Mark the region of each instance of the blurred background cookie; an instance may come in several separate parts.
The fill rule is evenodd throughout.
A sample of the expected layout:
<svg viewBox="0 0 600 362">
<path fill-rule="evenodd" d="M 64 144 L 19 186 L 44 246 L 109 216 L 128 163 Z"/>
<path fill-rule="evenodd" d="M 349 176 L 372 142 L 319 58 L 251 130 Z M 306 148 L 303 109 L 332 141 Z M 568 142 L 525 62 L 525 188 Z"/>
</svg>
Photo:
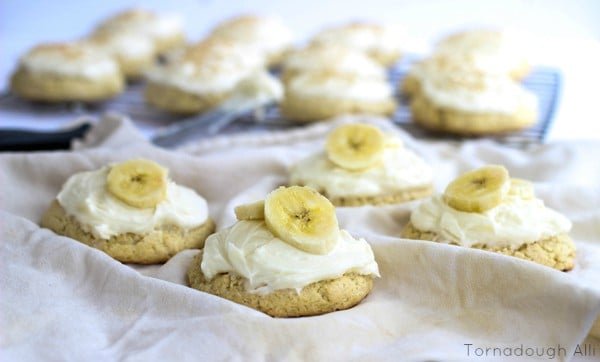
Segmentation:
<svg viewBox="0 0 600 362">
<path fill-rule="evenodd" d="M 344 74 L 322 71 L 299 74 L 286 83 L 284 98 L 280 104 L 282 115 L 286 118 L 293 120 L 306 122 L 323 120 L 344 114 L 356 114 L 365 113 L 381 115 L 390 115 L 396 110 L 396 104 L 392 88 L 386 79 L 369 78 L 354 74 Z"/>
<path fill-rule="evenodd" d="M 472 72 L 464 73 L 456 72 L 454 73 L 437 73 L 422 80 L 420 91 L 411 99 L 411 110 L 414 121 L 418 124 L 435 131 L 466 135 L 476 135 L 493 134 L 524 129 L 536 123 L 538 103 L 535 95 L 508 77 Z"/>
<path fill-rule="evenodd" d="M 124 87 L 124 80 L 118 64 L 111 56 L 89 44 L 83 43 L 50 43 L 36 46 L 21 57 L 18 68 L 12 75 L 10 86 L 13 93 L 21 97 L 32 100 L 55 102 L 68 101 L 98 101 L 110 98 L 120 93 Z"/>
<path fill-rule="evenodd" d="M 179 54 L 169 59 L 167 63 L 156 67 L 147 74 L 148 81 L 144 94 L 145 100 L 154 107 L 174 113 L 195 113 L 202 112 L 218 105 L 230 96 L 236 85 L 243 79 L 263 66 L 263 60 L 258 53 L 250 51 L 244 46 L 221 39 L 215 39 L 209 38 L 197 44 L 190 46 Z"/>
</svg>

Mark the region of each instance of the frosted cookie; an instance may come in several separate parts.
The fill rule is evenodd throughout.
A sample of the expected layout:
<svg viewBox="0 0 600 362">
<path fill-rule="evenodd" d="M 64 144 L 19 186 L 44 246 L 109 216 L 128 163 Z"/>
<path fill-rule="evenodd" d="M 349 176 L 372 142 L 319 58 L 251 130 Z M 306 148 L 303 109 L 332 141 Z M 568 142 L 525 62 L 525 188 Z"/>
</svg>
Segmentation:
<svg viewBox="0 0 600 362">
<path fill-rule="evenodd" d="M 533 125 L 537 121 L 538 109 L 538 104 L 536 96 L 519 84 L 504 76 L 495 76 L 476 72 L 464 73 L 442 73 L 430 74 L 421 81 L 420 91 L 411 100 L 411 112 L 414 120 L 417 124 L 434 131 L 465 135 L 481 135 L 502 133 L 524 129 Z"/>
<path fill-rule="evenodd" d="M 176 184 L 168 178 L 168 171 L 152 161 L 135 159 L 105 167 L 98 170 L 78 173 L 69 178 L 43 217 L 41 225 L 52 230 L 58 234 L 66 236 L 103 251 L 115 259 L 125 263 L 151 264 L 164 262 L 183 249 L 202 248 L 206 237 L 214 231 L 215 225 L 208 214 L 206 200 L 191 189 Z"/>
<path fill-rule="evenodd" d="M 185 41 L 185 37 L 182 23 L 179 17 L 167 14 L 162 14 L 142 9 L 129 9 L 116 14 L 106 19 L 99 24 L 94 31 L 95 34 L 131 33 L 145 36 L 152 41 L 155 49 L 157 53 L 163 53 L 169 50 L 182 46 Z"/>
<path fill-rule="evenodd" d="M 392 88 L 385 79 L 367 78 L 354 74 L 343 74 L 332 72 L 323 71 L 321 72 L 309 72 L 300 74 L 292 78 L 286 83 L 285 94 L 280 106 L 281 113 L 285 118 L 302 122 L 320 121 L 344 114 L 361 114 L 392 115 L 396 108 L 396 104 Z"/>
<path fill-rule="evenodd" d="M 502 166 L 490 165 L 465 173 L 449 184 L 443 195 L 436 195 L 422 202 L 411 214 L 410 221 L 402 231 L 402 236 L 406 238 L 428 240 L 491 251 L 531 261 L 563 271 L 571 270 L 574 265 L 575 245 L 567 234 L 571 228 L 571 222 L 562 215 L 544 205 L 543 201 L 535 197 L 534 188 L 528 181 L 510 178 L 506 169 Z"/>
<path fill-rule="evenodd" d="M 372 288 L 372 278 L 380 275 L 370 245 L 363 239 L 356 239 L 345 231 L 339 229 L 334 207 L 326 198 L 309 188 L 297 186 L 277 189 L 269 194 L 264 201 L 237 207 L 235 211 L 238 221 L 232 226 L 209 236 L 203 250 L 194 260 L 188 272 L 189 285 L 193 288 L 219 296 L 260 311 L 274 317 L 293 317 L 317 315 L 353 307 L 366 297 Z"/>
<path fill-rule="evenodd" d="M 124 85 L 124 80 L 118 65 L 111 56 L 88 44 L 82 43 L 54 43 L 39 45 L 30 50 L 20 58 L 18 67 L 11 77 L 11 91 L 18 96 L 32 100 L 55 102 L 68 101 L 101 101 L 112 97 L 122 92 Z"/>
<path fill-rule="evenodd" d="M 326 46 L 337 45 L 347 47 L 365 53 L 384 66 L 389 66 L 396 62 L 401 56 L 402 34 L 398 27 L 373 24 L 361 22 L 350 23 L 325 29 L 316 34 L 310 44 L 322 45 Z"/>
<path fill-rule="evenodd" d="M 476 68 L 494 74 L 501 74 L 509 76 L 516 80 L 520 80 L 529 74 L 531 67 L 527 58 L 525 46 L 522 40 L 522 34 L 512 34 L 506 31 L 502 31 L 486 29 L 478 29 L 455 33 L 441 40 L 435 47 L 434 53 L 441 54 L 458 54 L 471 59 L 467 60 L 472 63 Z"/>
<path fill-rule="evenodd" d="M 196 113 L 205 111 L 218 105 L 228 98 L 239 82 L 262 66 L 262 60 L 258 54 L 245 51 L 237 45 L 223 40 L 208 39 L 185 49 L 180 55 L 170 59 L 167 64 L 160 65 L 149 71 L 147 75 L 148 81 L 144 94 L 145 100 L 151 105 L 157 108 L 176 113 Z"/>
<path fill-rule="evenodd" d="M 211 38 L 223 39 L 232 42 L 240 43 L 252 48 L 263 56 L 266 64 L 271 65 L 278 63 L 286 52 L 290 49 L 292 42 L 292 33 L 287 27 L 279 18 L 275 17 L 251 15 L 243 15 L 225 21 L 217 25 L 208 36 Z"/>
<path fill-rule="evenodd" d="M 129 79 L 137 79 L 154 64 L 156 51 L 153 41 L 144 35 L 130 32 L 116 32 L 110 33 L 106 32 L 93 34 L 85 40 L 98 48 L 106 52 L 116 59 L 123 74 Z"/>
<path fill-rule="evenodd" d="M 365 54 L 355 50 L 341 46 L 317 46 L 308 47 L 291 52 L 284 58 L 281 68 L 281 77 L 284 82 L 288 81 L 296 75 L 308 72 L 322 71 L 334 73 L 349 74 L 354 74 L 362 77 L 371 78 L 375 78 L 385 80 L 387 76 L 384 68 Z"/>
<path fill-rule="evenodd" d="M 364 124 L 348 124 L 337 127 L 328 136 L 325 149 L 300 161 L 290 169 L 289 183 L 295 185 L 304 185 L 314 188 L 329 199 L 336 206 L 353 206 L 401 203 L 431 195 L 433 178 L 431 168 L 418 156 L 404 147 L 400 138 L 391 134 L 385 134 L 375 126 Z"/>
</svg>

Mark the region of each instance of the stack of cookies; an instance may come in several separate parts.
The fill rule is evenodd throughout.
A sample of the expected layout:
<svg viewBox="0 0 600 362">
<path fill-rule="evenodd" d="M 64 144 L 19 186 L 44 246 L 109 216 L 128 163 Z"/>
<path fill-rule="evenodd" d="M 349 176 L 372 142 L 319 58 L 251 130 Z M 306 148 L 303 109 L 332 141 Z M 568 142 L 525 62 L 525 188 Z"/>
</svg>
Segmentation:
<svg viewBox="0 0 600 362">
<path fill-rule="evenodd" d="M 391 115 L 396 109 L 393 88 L 389 85 L 386 74 L 386 67 L 400 59 L 400 36 L 395 28 L 372 24 L 356 22 L 325 29 L 315 35 L 306 48 L 292 52 L 284 60 L 282 66 L 282 77 L 286 87 L 285 96 L 281 104 L 281 112 L 285 118 L 303 122 L 318 121 L 344 114 L 355 114 L 366 113 L 384 115 Z"/>
<path fill-rule="evenodd" d="M 11 92 L 23 98 L 36 101 L 58 102 L 73 101 L 95 102 L 105 100 L 117 95 L 124 90 L 125 80 L 137 79 L 154 63 L 158 55 L 181 45 L 184 40 L 182 25 L 177 18 L 171 17 L 140 9 L 134 9 L 117 14 L 100 23 L 88 37 L 75 41 L 59 43 L 47 43 L 36 46 L 21 57 L 18 67 L 11 77 Z"/>
<path fill-rule="evenodd" d="M 173 113 L 190 114 L 203 112 L 220 104 L 231 96 L 240 82 L 255 73 L 279 62 L 290 46 L 292 38 L 291 33 L 277 18 L 262 16 L 239 16 L 217 25 L 208 36 L 196 44 L 190 44 L 176 52 L 169 54 L 165 63 L 157 65 L 147 73 L 148 83 L 145 90 L 145 100 L 153 107 Z"/>
<path fill-rule="evenodd" d="M 516 40 L 507 33 L 489 30 L 474 30 L 451 35 L 438 44 L 430 57 L 414 64 L 400 85 L 403 93 L 411 98 L 411 110 L 413 119 L 417 124 L 434 131 L 463 135 L 489 135 L 524 129 L 533 125 L 537 121 L 538 108 L 537 97 L 518 83 L 530 72 L 530 66 Z"/>
</svg>

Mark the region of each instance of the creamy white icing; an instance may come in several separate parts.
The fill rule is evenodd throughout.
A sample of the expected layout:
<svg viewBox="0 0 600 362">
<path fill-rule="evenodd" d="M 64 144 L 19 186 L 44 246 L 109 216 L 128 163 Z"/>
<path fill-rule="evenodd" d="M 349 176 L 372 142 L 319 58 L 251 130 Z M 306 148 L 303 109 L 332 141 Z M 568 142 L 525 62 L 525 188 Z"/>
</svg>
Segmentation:
<svg viewBox="0 0 600 362">
<path fill-rule="evenodd" d="M 249 76 L 262 66 L 263 60 L 258 54 L 251 52 L 244 52 L 242 48 L 226 43 L 209 41 L 190 48 L 181 54 L 173 55 L 168 64 L 156 67 L 147 73 L 147 77 L 154 82 L 172 85 L 192 93 L 221 92 L 229 92 L 233 90 L 239 81 Z"/>
<path fill-rule="evenodd" d="M 212 37 L 223 38 L 232 41 L 240 42 L 259 50 L 268 56 L 276 55 L 289 47 L 292 41 L 292 34 L 279 17 L 259 16 L 241 16 L 224 22 L 214 28 L 210 35 Z"/>
<path fill-rule="evenodd" d="M 380 162 L 372 167 L 358 171 L 352 171 L 344 169 L 336 165 L 328 159 L 326 152 L 320 152 L 305 159 L 294 165 L 290 171 L 290 183 L 295 184 L 301 184 L 320 190 L 324 190 L 331 197 L 354 196 L 373 196 L 392 193 L 408 188 L 431 185 L 433 177 L 431 168 L 420 158 L 411 151 L 400 146 L 386 147 Z"/>
<path fill-rule="evenodd" d="M 393 97 L 393 90 L 389 83 L 384 79 L 368 78 L 353 74 L 341 74 L 313 72 L 306 72 L 293 77 L 287 84 L 287 88 L 292 92 L 296 94 L 304 94 L 309 96 L 339 99 L 347 99 L 359 101 L 384 101 Z"/>
<path fill-rule="evenodd" d="M 20 64 L 27 69 L 37 72 L 52 73 L 93 79 L 105 77 L 111 77 L 120 75 L 119 67 L 115 60 L 108 54 L 89 44 L 81 43 L 65 43 L 63 44 L 49 44 L 37 46 L 21 57 Z"/>
<path fill-rule="evenodd" d="M 290 288 L 298 290 L 311 283 L 339 277 L 346 273 L 354 272 L 363 275 L 380 276 L 371 247 L 364 239 L 356 239 L 341 229 L 338 241 L 332 251 L 324 255 L 317 255 L 304 252 L 275 237 L 268 229 L 263 221 L 240 221 L 232 226 L 208 237 L 205 244 L 201 269 L 206 278 L 210 279 L 220 273 L 232 273 L 246 278 L 246 291 L 263 294 L 276 290 Z"/>
<path fill-rule="evenodd" d="M 57 197 L 58 201 L 68 214 L 73 216 L 90 232 L 99 237 L 107 239 L 112 236 L 128 232 L 141 234 L 150 232 L 164 225 L 175 225 L 185 229 L 194 228 L 204 223 L 208 217 L 208 210 L 206 200 L 192 190 L 169 181 L 167 187 L 167 198 L 154 207 L 141 209 L 129 206 L 112 195 L 108 190 L 106 184 L 106 178 L 110 168 L 105 167 L 98 170 L 78 173 L 70 177 L 64 185 Z"/>
<path fill-rule="evenodd" d="M 148 36 L 155 40 L 169 38 L 183 33 L 183 28 L 181 18 L 173 14 L 160 14 L 141 9 L 133 9 L 118 14 L 108 19 L 99 25 L 96 31 L 102 33 L 106 32 L 113 33 L 131 32 Z"/>
<path fill-rule="evenodd" d="M 155 47 L 152 41 L 143 35 L 129 32 L 117 32 L 109 34 L 96 34 L 91 36 L 89 40 L 92 44 L 101 49 L 106 51 L 111 54 L 123 59 L 145 59 L 153 57 L 155 53 Z"/>
<path fill-rule="evenodd" d="M 403 33 L 399 26 L 389 26 L 361 23 L 352 23 L 323 30 L 314 37 L 313 43 L 326 45 L 333 44 L 341 45 L 362 51 L 369 52 L 371 51 L 392 53 L 401 51 L 401 46 Z"/>
<path fill-rule="evenodd" d="M 386 74 L 384 68 L 363 53 L 345 47 L 333 46 L 312 46 L 295 52 L 285 58 L 282 67 L 284 71 L 288 71 L 299 72 L 321 70 L 325 69 L 334 72 L 356 74 L 367 77 L 373 77 L 381 79 L 386 79 Z"/>
<path fill-rule="evenodd" d="M 495 112 L 512 114 L 518 110 L 527 110 L 534 113 L 537 109 L 538 101 L 535 95 L 508 77 L 474 72 L 460 73 L 441 73 L 429 73 L 422 79 L 421 86 L 422 93 L 437 105 L 473 112 Z"/>
<path fill-rule="evenodd" d="M 231 98 L 224 102 L 220 107 L 231 110 L 242 109 L 255 108 L 270 102 L 280 101 L 283 96 L 283 86 L 280 81 L 265 70 L 261 70 L 251 74 L 237 83 L 233 91 Z"/>
<path fill-rule="evenodd" d="M 524 243 L 529 243 L 555 236 L 570 231 L 572 224 L 567 218 L 553 210 L 546 207 L 541 199 L 535 199 L 525 200 L 517 196 L 508 195 L 498 206 L 481 213 L 470 213 L 457 210 L 447 205 L 442 199 L 442 195 L 436 195 L 422 202 L 413 212 L 410 219 L 412 224 L 419 230 L 433 232 L 438 235 L 437 241 L 457 244 L 469 247 L 475 244 L 483 244 L 503 246 L 514 248 L 518 247 Z"/>
</svg>

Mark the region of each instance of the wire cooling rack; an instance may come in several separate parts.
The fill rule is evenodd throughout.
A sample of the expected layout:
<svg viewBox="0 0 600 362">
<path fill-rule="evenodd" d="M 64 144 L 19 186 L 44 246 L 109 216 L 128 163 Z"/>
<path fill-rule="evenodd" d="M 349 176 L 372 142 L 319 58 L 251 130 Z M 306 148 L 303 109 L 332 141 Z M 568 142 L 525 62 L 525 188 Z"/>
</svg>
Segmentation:
<svg viewBox="0 0 600 362">
<path fill-rule="evenodd" d="M 99 115 L 108 111 L 116 111 L 127 115 L 135 121 L 141 121 L 163 125 L 179 122 L 191 117 L 171 114 L 153 108 L 147 105 L 143 98 L 143 82 L 130 84 L 125 91 L 116 98 L 109 101 L 94 104 L 74 103 L 61 103 L 55 104 L 31 102 L 20 99 L 10 94 L 4 94 L 0 100 L 0 109 L 23 112 L 34 112 L 38 115 L 66 114 L 81 115 Z M 552 126 L 555 110 L 559 101 L 562 82 L 560 72 L 554 68 L 544 67 L 534 67 L 529 76 L 523 80 L 523 85 L 538 97 L 539 105 L 539 117 L 537 123 L 526 130 L 488 137 L 506 144 L 526 144 L 543 142 Z M 304 124 L 292 122 L 281 117 L 277 106 L 270 106 L 258 112 L 254 112 L 241 115 L 222 129 L 219 133 L 235 133 L 300 127 Z M 397 92 L 396 97 L 399 105 L 397 111 L 391 118 L 393 122 L 417 138 L 445 139 L 458 141 L 465 138 L 429 132 L 412 122 L 408 100 Z M 389 80 L 395 90 L 416 58 L 414 57 L 406 57 L 389 70 Z"/>
</svg>

